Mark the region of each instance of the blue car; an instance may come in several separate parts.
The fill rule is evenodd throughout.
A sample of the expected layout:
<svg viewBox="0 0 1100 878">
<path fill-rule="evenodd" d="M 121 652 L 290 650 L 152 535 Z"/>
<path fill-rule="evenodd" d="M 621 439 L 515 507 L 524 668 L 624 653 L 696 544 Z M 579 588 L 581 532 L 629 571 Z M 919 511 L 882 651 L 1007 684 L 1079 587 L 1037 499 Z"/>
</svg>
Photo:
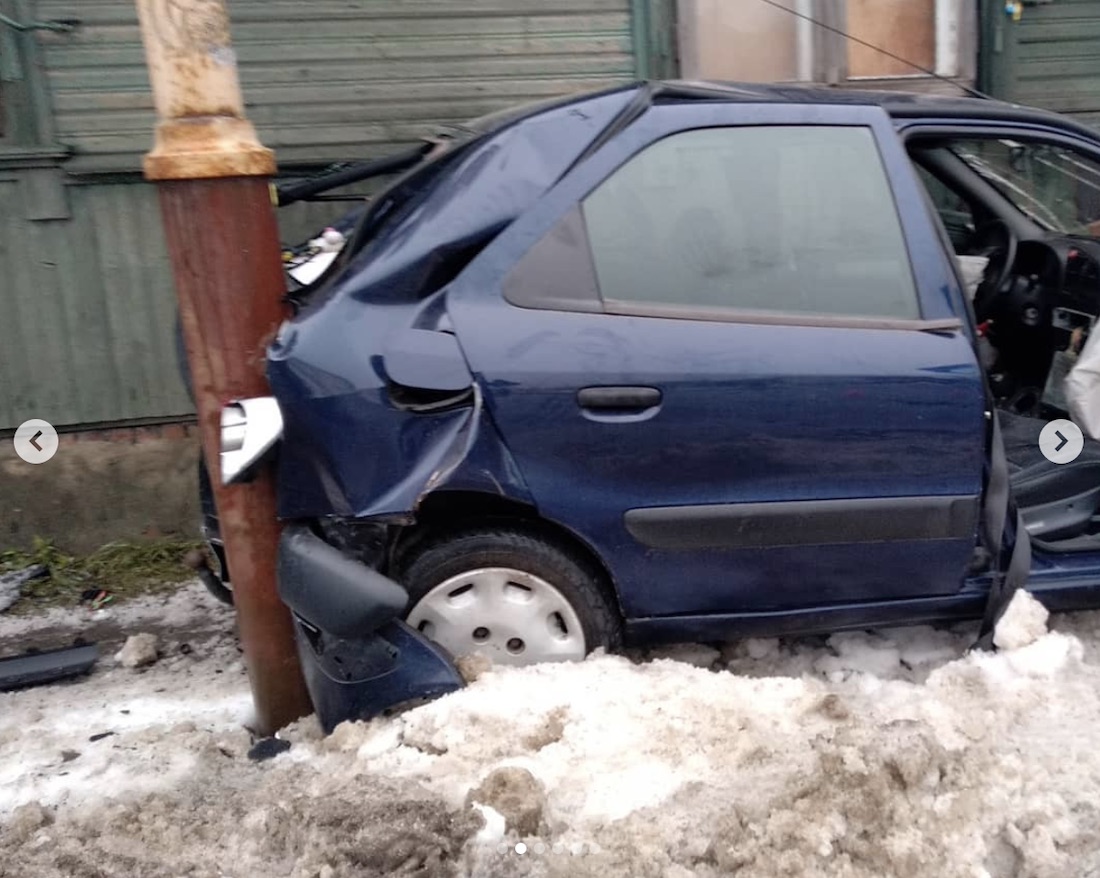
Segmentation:
<svg viewBox="0 0 1100 878">
<path fill-rule="evenodd" d="M 596 649 L 673 640 L 714 640 L 986 617 L 987 626 L 1022 582 L 1053 610 L 1100 606 L 1100 444 L 1067 432 L 1053 463 L 1039 442 L 1047 422 L 1068 416 L 1061 383 L 1100 308 L 1100 134 L 1061 116 L 986 100 L 757 85 L 670 82 L 638 84 L 526 107 L 453 130 L 376 197 L 327 272 L 293 296 L 297 314 L 282 325 L 266 356 L 273 398 L 238 401 L 224 411 L 220 479 L 242 479 L 276 447 L 279 514 L 287 524 L 280 553 L 280 593 L 295 614 L 307 680 L 325 725 L 459 686 L 450 658 L 481 651 L 502 664 L 579 659 Z"/>
</svg>

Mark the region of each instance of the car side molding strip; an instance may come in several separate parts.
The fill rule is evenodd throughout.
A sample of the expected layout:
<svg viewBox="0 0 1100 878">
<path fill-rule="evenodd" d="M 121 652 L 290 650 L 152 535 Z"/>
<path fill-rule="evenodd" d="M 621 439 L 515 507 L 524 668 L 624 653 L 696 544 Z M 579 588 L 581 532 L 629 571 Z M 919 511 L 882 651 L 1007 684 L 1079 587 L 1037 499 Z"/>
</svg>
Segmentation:
<svg viewBox="0 0 1100 878">
<path fill-rule="evenodd" d="M 954 333 L 962 330 L 963 324 L 960 318 L 900 318 L 762 311 L 729 307 L 716 307 L 635 302 L 604 298 L 604 312 L 616 315 L 749 324 L 854 329 L 915 331 L 942 334 Z"/>
<path fill-rule="evenodd" d="M 743 549 L 862 542 L 974 539 L 978 523 L 979 495 L 868 498 L 636 508 L 624 513 L 625 527 L 634 538 L 647 547 L 666 550 Z"/>
</svg>

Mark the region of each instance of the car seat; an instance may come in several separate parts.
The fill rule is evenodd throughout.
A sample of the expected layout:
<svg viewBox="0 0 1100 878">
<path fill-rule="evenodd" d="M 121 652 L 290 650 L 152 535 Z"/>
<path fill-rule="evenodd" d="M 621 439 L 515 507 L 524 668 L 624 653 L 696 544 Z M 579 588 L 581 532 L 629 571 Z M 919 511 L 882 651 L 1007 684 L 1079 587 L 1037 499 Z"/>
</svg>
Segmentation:
<svg viewBox="0 0 1100 878">
<path fill-rule="evenodd" d="M 1100 531 L 1100 442 L 1086 437 L 1082 451 L 1077 459 L 1067 464 L 1056 464 L 1046 459 L 1039 448 L 1039 436 L 1047 421 L 1002 410 L 998 412 L 1001 425 L 1013 494 L 1022 515 L 1029 534 L 1034 538 L 1044 542 L 1080 541 Z"/>
</svg>

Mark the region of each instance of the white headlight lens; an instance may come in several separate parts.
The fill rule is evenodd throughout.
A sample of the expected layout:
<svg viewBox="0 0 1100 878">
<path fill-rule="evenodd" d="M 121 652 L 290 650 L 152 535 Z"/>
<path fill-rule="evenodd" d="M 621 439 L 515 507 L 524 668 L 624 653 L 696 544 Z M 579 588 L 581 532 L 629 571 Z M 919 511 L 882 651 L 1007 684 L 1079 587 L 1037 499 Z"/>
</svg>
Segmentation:
<svg viewBox="0 0 1100 878">
<path fill-rule="evenodd" d="M 282 435 L 283 421 L 277 401 L 272 397 L 259 397 L 241 400 L 228 404 L 222 409 L 221 424 L 221 448 L 220 458 L 222 483 L 227 485 L 244 477 Z"/>
</svg>

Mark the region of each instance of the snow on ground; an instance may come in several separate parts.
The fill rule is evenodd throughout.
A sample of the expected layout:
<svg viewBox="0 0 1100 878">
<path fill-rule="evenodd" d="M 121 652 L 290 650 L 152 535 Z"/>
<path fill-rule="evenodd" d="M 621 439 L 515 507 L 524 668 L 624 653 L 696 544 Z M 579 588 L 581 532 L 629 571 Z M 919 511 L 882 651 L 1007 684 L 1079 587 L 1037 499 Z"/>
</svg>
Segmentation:
<svg viewBox="0 0 1100 878">
<path fill-rule="evenodd" d="M 0 651 L 9 652 L 28 635 L 54 637 L 60 641 L 66 633 L 89 635 L 115 634 L 122 629 L 187 631 L 192 628 L 206 628 L 226 619 L 224 606 L 214 599 L 196 579 L 174 591 L 117 604 L 108 604 L 105 609 L 93 612 L 82 608 L 53 608 L 36 615 L 22 615 L 0 614 Z"/>
<path fill-rule="evenodd" d="M 998 635 L 1014 647 L 995 654 L 965 654 L 976 628 L 911 628 L 790 641 L 752 640 L 724 647 L 680 646 L 642 656 L 597 656 L 578 664 L 484 671 L 467 689 L 391 719 L 344 725 L 324 739 L 310 719 L 284 731 L 293 749 L 266 763 L 248 761 L 248 689 L 225 615 L 189 615 L 188 653 L 172 635 L 161 635 L 161 660 L 137 672 L 115 665 L 109 650 L 89 680 L 0 695 L 0 876 L 292 876 L 298 878 L 387 875 L 566 876 L 831 876 L 1100 877 L 1100 612 L 1052 618 L 1048 634 L 1038 610 L 1022 595 Z"/>
</svg>

